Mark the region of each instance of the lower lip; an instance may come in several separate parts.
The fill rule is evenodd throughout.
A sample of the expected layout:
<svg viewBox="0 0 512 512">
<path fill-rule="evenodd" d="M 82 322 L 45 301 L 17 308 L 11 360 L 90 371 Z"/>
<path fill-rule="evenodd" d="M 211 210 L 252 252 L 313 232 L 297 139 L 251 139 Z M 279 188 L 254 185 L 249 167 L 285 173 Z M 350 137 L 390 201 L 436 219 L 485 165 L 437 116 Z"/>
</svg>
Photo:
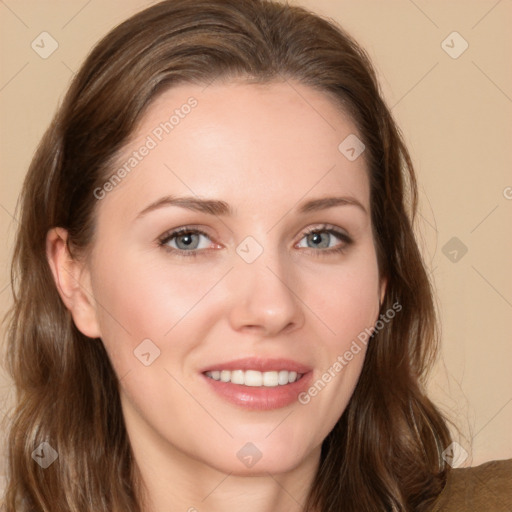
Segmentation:
<svg viewBox="0 0 512 512">
<path fill-rule="evenodd" d="M 285 407 L 295 402 L 298 402 L 298 395 L 309 387 L 313 372 L 304 373 L 301 379 L 293 383 L 285 385 L 280 385 L 273 387 L 254 387 L 218 381 L 201 374 L 211 387 L 217 393 L 229 402 L 248 410 L 271 410 Z"/>
</svg>

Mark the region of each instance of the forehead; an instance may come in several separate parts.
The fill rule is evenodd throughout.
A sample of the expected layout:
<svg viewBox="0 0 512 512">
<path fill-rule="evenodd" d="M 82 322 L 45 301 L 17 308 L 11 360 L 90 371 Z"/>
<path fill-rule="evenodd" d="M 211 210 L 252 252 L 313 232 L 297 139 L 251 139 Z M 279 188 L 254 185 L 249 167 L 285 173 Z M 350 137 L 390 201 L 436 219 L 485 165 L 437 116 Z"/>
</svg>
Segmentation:
<svg viewBox="0 0 512 512">
<path fill-rule="evenodd" d="M 114 173 L 123 168 L 122 177 L 112 188 L 100 207 L 116 201 L 117 207 L 131 209 L 138 208 L 166 193 L 182 193 L 229 199 L 235 208 L 254 206 L 264 208 L 265 201 L 295 202 L 307 195 L 318 196 L 333 191 L 354 194 L 368 207 L 369 193 L 364 154 L 352 161 L 343 152 L 343 142 L 359 135 L 352 119 L 326 94 L 294 82 L 264 84 L 230 83 L 215 83 L 209 86 L 183 84 L 165 91 L 149 106 L 128 143 L 109 172 Z"/>
</svg>

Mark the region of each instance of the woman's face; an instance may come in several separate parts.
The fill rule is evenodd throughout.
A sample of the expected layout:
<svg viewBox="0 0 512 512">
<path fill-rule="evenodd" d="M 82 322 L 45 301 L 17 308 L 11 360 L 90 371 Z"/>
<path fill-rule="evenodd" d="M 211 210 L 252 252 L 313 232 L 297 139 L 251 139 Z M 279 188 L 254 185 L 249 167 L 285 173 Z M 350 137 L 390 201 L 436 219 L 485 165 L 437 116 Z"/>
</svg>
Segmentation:
<svg viewBox="0 0 512 512">
<path fill-rule="evenodd" d="M 97 202 L 96 237 L 86 273 L 95 304 L 89 332 L 97 328 L 120 381 L 120 392 L 127 429 L 136 454 L 155 462 L 165 455 L 198 468 L 207 466 L 231 474 L 287 472 L 312 456 L 319 458 L 320 445 L 343 413 L 359 377 L 365 355 L 364 332 L 376 323 L 382 291 L 372 235 L 367 171 L 363 152 L 358 158 L 357 129 L 326 95 L 294 82 L 264 85 L 215 83 L 207 87 L 184 85 L 170 89 L 152 103 L 137 129 L 133 140 L 120 156 L 109 181 L 95 193 Z M 260 374 L 270 386 L 257 386 L 259 373 L 232 373 L 256 386 L 211 381 L 203 372 L 223 369 L 292 370 L 295 363 L 305 375 L 294 386 L 282 383 L 294 373 Z M 243 358 L 258 358 L 245 364 L 228 362 Z M 269 366 L 270 359 L 289 359 Z M 185 227 L 189 234 L 172 233 Z"/>
</svg>

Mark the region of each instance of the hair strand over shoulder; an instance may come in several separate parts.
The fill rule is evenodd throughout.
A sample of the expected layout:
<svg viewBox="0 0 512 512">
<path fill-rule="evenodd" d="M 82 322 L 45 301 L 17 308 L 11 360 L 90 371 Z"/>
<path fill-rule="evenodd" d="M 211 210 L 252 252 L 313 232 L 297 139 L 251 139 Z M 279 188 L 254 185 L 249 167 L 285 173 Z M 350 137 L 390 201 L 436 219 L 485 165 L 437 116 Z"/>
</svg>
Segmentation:
<svg viewBox="0 0 512 512">
<path fill-rule="evenodd" d="M 69 230 L 70 249 L 77 258 L 85 256 L 94 239 L 95 191 L 112 172 L 112 162 L 127 142 L 149 104 L 163 91 L 180 83 L 208 84 L 214 80 L 240 80 L 252 83 L 295 81 L 326 93 L 353 117 L 365 144 L 371 194 L 372 223 L 380 273 L 389 282 L 380 313 L 401 305 L 396 318 L 371 338 L 360 379 L 345 412 L 322 444 L 321 462 L 304 511 L 427 511 L 444 486 L 448 469 L 440 454 L 451 441 L 445 420 L 427 397 L 422 383 L 436 352 L 437 330 L 431 286 L 412 229 L 417 200 L 416 181 L 410 157 L 390 113 L 379 92 L 376 76 L 365 52 L 341 28 L 299 7 L 263 0 L 169 0 L 151 6 L 116 27 L 98 43 L 83 64 L 39 146 L 25 178 L 19 204 L 19 228 L 15 244 L 12 269 L 13 305 L 8 317 L 7 365 L 16 387 L 16 404 L 10 423 L 6 512 L 136 512 L 142 510 L 132 453 L 124 425 L 116 376 L 100 340 L 87 338 L 75 326 L 56 289 L 46 257 L 45 244 L 47 231 L 56 225 Z M 45 440 L 58 452 L 58 462 L 44 470 L 34 463 L 30 453 Z"/>
</svg>

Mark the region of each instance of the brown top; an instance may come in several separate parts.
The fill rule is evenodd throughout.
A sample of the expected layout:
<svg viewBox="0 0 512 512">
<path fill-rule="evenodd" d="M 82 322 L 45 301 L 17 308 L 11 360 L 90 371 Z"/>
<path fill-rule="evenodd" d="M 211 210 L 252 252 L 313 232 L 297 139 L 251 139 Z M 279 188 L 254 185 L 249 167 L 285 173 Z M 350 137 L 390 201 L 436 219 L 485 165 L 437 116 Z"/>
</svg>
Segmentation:
<svg viewBox="0 0 512 512">
<path fill-rule="evenodd" d="M 476 467 L 454 469 L 450 471 L 446 485 L 430 512 L 512 512 L 512 459 L 491 461 Z"/>
</svg>

